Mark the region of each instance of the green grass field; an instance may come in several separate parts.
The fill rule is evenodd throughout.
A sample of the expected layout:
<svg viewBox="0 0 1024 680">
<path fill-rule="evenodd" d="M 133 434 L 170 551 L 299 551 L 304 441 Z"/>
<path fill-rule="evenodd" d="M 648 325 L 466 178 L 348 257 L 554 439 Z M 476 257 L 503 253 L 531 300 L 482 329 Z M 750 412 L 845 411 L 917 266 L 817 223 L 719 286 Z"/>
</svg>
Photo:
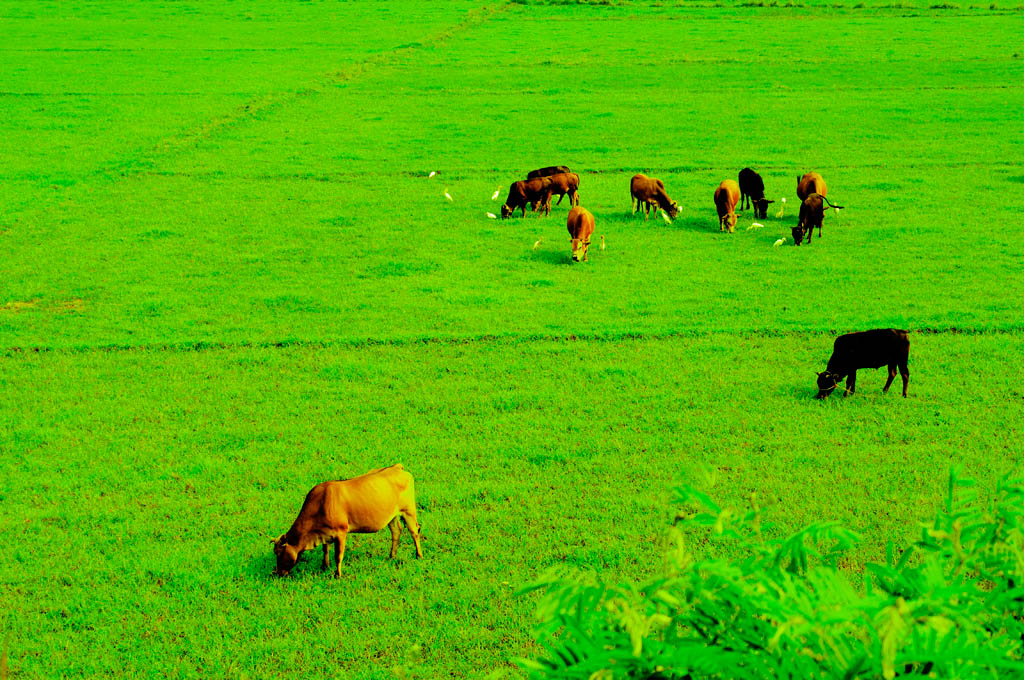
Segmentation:
<svg viewBox="0 0 1024 680">
<path fill-rule="evenodd" d="M 1017 217 L 1024 180 L 1022 7 L 931 3 L 612 3 L 607 5 L 453 2 L 60 3 L 1 0 L 0 5 L 0 484 L 0 534 L 9 540 L 0 563 L 0 628 L 11 678 L 204 677 L 478 678 L 537 652 L 531 635 L 535 598 L 514 593 L 551 567 L 600 570 L 611 579 L 643 578 L 661 565 L 673 483 L 694 478 L 733 504 L 756 492 L 784 532 L 822 518 L 839 519 L 865 537 L 846 568 L 854 581 L 890 540 L 906 545 L 939 503 L 949 466 L 958 465 L 988 488 L 1022 459 L 1024 249 Z M 395 563 L 386 561 L 389 536 L 352 536 L 341 582 L 320 573 L 314 554 L 288 579 L 273 579 L 270 540 L 288 528 L 311 485 L 400 461 L 416 476 L 426 559 L 416 560 L 407 534 Z M 814 401 L 814 371 L 823 370 L 836 334 L 884 325 L 911 329 L 910 398 L 881 394 L 885 371 L 860 373 L 856 397 Z M 534 167 L 565 163 L 581 175 L 581 196 L 609 247 L 571 265 L 564 202 L 547 217 L 492 221 L 510 184 Z M 774 203 L 761 230 L 743 213 L 736 234 L 719 234 L 712 191 L 747 165 L 761 172 Z M 813 168 L 826 176 L 830 198 L 847 207 L 809 247 L 771 246 L 797 222 L 796 176 Z M 629 214 L 628 179 L 638 171 L 661 178 L 682 210 L 673 225 Z"/>
</svg>

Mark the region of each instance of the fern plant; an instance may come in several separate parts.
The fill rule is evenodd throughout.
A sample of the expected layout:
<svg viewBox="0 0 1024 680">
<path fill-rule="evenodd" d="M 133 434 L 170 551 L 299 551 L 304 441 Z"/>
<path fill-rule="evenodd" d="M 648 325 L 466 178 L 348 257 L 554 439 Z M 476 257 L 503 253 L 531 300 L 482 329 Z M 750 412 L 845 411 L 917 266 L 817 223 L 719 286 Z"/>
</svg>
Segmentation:
<svg viewBox="0 0 1024 680">
<path fill-rule="evenodd" d="M 570 575 L 549 574 L 523 591 L 543 590 L 538 610 L 537 638 L 546 651 L 540 658 L 518 660 L 535 680 L 749 680 L 790 678 L 850 680 L 887 679 L 906 676 L 971 679 L 1024 677 L 1024 482 L 1010 477 L 1002 478 L 992 502 L 979 504 L 973 481 L 951 473 L 945 504 L 914 545 L 901 552 L 888 544 L 885 564 L 867 564 L 864 589 L 855 589 L 837 565 L 860 537 L 834 522 L 817 522 L 783 539 L 767 539 L 755 497 L 742 512 L 717 505 L 711 497 L 690 485 L 676 489 L 676 502 L 687 509 L 669 530 L 671 548 L 664 573 L 642 584 L 607 583 L 595 573 Z M 698 558 L 687 546 L 695 541 L 737 544 L 743 559 Z"/>
</svg>

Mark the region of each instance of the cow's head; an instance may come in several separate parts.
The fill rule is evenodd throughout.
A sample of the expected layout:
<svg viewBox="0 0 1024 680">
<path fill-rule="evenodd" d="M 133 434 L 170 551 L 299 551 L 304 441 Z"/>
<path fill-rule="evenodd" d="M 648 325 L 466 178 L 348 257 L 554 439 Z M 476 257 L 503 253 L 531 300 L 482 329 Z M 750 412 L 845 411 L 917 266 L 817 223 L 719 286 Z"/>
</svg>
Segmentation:
<svg viewBox="0 0 1024 680">
<path fill-rule="evenodd" d="M 509 217 L 513 214 L 514 210 L 513 208 L 509 207 L 507 203 L 501 206 L 501 218 L 504 219 Z"/>
<path fill-rule="evenodd" d="M 752 203 L 754 211 L 755 219 L 765 219 L 767 215 L 767 205 L 775 201 L 762 198 L 757 199 L 752 199 Z"/>
<path fill-rule="evenodd" d="M 722 228 L 730 232 L 734 232 L 737 221 L 737 216 L 733 213 L 729 213 L 723 216 L 720 216 L 720 224 Z"/>
<path fill-rule="evenodd" d="M 797 225 L 799 226 L 792 227 L 792 236 L 794 241 L 794 245 L 799 246 L 802 242 L 804 235 L 804 229 L 802 225 Z"/>
<path fill-rule="evenodd" d="M 678 202 L 672 201 L 669 208 L 666 212 L 667 212 L 670 218 L 674 219 L 678 216 L 679 209 Z"/>
<path fill-rule="evenodd" d="M 285 540 L 287 534 L 283 534 L 277 539 L 272 541 L 276 558 L 276 568 L 272 575 L 287 576 L 298 561 L 299 550 L 295 547 L 290 545 Z"/>
<path fill-rule="evenodd" d="M 587 251 L 590 243 L 590 239 L 574 238 L 571 239 L 572 259 L 575 262 L 579 262 L 586 259 L 587 255 Z"/>
<path fill-rule="evenodd" d="M 841 374 L 834 373 L 827 371 L 817 373 L 817 384 L 819 391 L 816 398 L 823 399 L 829 396 L 844 378 Z"/>
</svg>

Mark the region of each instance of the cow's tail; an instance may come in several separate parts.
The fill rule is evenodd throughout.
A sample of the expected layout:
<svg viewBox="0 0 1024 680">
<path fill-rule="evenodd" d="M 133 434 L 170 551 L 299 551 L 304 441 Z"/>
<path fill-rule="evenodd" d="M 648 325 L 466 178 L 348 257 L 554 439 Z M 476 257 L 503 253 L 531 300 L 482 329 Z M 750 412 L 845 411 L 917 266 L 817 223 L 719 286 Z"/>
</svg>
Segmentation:
<svg viewBox="0 0 1024 680">
<path fill-rule="evenodd" d="M 840 210 L 844 209 L 844 207 L 839 205 L 832 204 L 824 195 L 819 194 L 824 202 L 831 208 Z"/>
</svg>

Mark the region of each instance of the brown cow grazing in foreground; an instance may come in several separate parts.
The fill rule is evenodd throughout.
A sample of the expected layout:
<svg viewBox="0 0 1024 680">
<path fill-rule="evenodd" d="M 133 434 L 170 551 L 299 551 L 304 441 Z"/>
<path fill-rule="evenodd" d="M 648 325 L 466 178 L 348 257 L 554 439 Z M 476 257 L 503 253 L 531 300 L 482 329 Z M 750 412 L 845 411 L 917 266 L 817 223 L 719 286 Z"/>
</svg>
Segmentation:
<svg viewBox="0 0 1024 680">
<path fill-rule="evenodd" d="M 539 177 L 524 181 L 518 181 L 511 184 L 508 196 L 501 208 L 501 215 L 503 219 L 511 216 L 517 209 L 521 209 L 524 218 L 527 204 L 536 204 L 543 196 L 544 190 L 550 183 L 550 179 L 545 177 Z"/>
<path fill-rule="evenodd" d="M 862 368 L 877 368 L 888 365 L 888 379 L 883 389 L 883 393 L 887 392 L 895 377 L 898 367 L 903 383 L 902 395 L 906 398 L 909 379 L 908 361 L 909 357 L 909 340 L 907 330 L 890 329 L 877 329 L 841 335 L 834 341 L 834 349 L 824 372 L 818 373 L 817 384 L 819 391 L 816 398 L 822 399 L 829 396 L 842 380 L 846 377 L 846 395 L 855 393 L 856 371 Z"/>
<path fill-rule="evenodd" d="M 595 219 L 592 213 L 584 207 L 576 206 L 570 210 L 567 220 L 567 226 L 571 241 L 572 260 L 576 262 L 583 261 L 588 261 L 587 253 L 595 226 Z"/>
<path fill-rule="evenodd" d="M 547 167 L 531 171 L 527 175 L 527 179 L 532 179 L 538 177 L 544 177 L 563 173 L 567 174 L 572 171 L 566 166 L 549 166 Z"/>
<path fill-rule="evenodd" d="M 735 212 L 735 208 L 740 199 L 740 191 L 739 186 L 736 181 L 728 179 L 721 182 L 714 194 L 714 199 L 720 222 L 720 231 L 734 232 L 737 219 Z"/>
<path fill-rule="evenodd" d="M 753 207 L 755 219 L 765 219 L 767 214 L 767 205 L 775 201 L 765 199 L 765 189 L 763 180 L 759 174 L 749 168 L 745 168 L 738 173 L 738 182 L 741 194 L 740 208 Z"/>
<path fill-rule="evenodd" d="M 422 557 L 419 527 L 417 520 L 413 477 L 399 463 L 389 467 L 373 470 L 358 477 L 342 481 L 329 481 L 318 484 L 308 493 L 298 516 L 288 532 L 273 541 L 277 564 L 274 574 L 284 576 L 289 574 L 303 551 L 323 545 L 322 569 L 329 568 L 329 545 L 334 542 L 337 564 L 337 576 L 341 577 L 341 568 L 347 533 L 376 533 L 388 525 L 392 538 L 390 557 L 395 558 L 400 534 L 400 516 L 413 536 L 417 557 Z"/>
<path fill-rule="evenodd" d="M 678 204 L 668 197 L 663 183 L 660 179 L 647 177 L 641 173 L 631 177 L 631 203 L 633 214 L 643 206 L 646 221 L 652 207 L 655 203 L 668 214 L 670 218 L 675 218 L 678 213 Z"/>
<path fill-rule="evenodd" d="M 553 195 L 560 195 L 557 204 L 568 194 L 570 201 L 570 206 L 579 206 L 578 188 L 580 179 L 577 173 L 562 173 L 549 176 L 550 184 L 544 188 L 542 197 L 536 205 L 535 210 L 542 210 L 545 214 L 549 214 Z"/>
</svg>

